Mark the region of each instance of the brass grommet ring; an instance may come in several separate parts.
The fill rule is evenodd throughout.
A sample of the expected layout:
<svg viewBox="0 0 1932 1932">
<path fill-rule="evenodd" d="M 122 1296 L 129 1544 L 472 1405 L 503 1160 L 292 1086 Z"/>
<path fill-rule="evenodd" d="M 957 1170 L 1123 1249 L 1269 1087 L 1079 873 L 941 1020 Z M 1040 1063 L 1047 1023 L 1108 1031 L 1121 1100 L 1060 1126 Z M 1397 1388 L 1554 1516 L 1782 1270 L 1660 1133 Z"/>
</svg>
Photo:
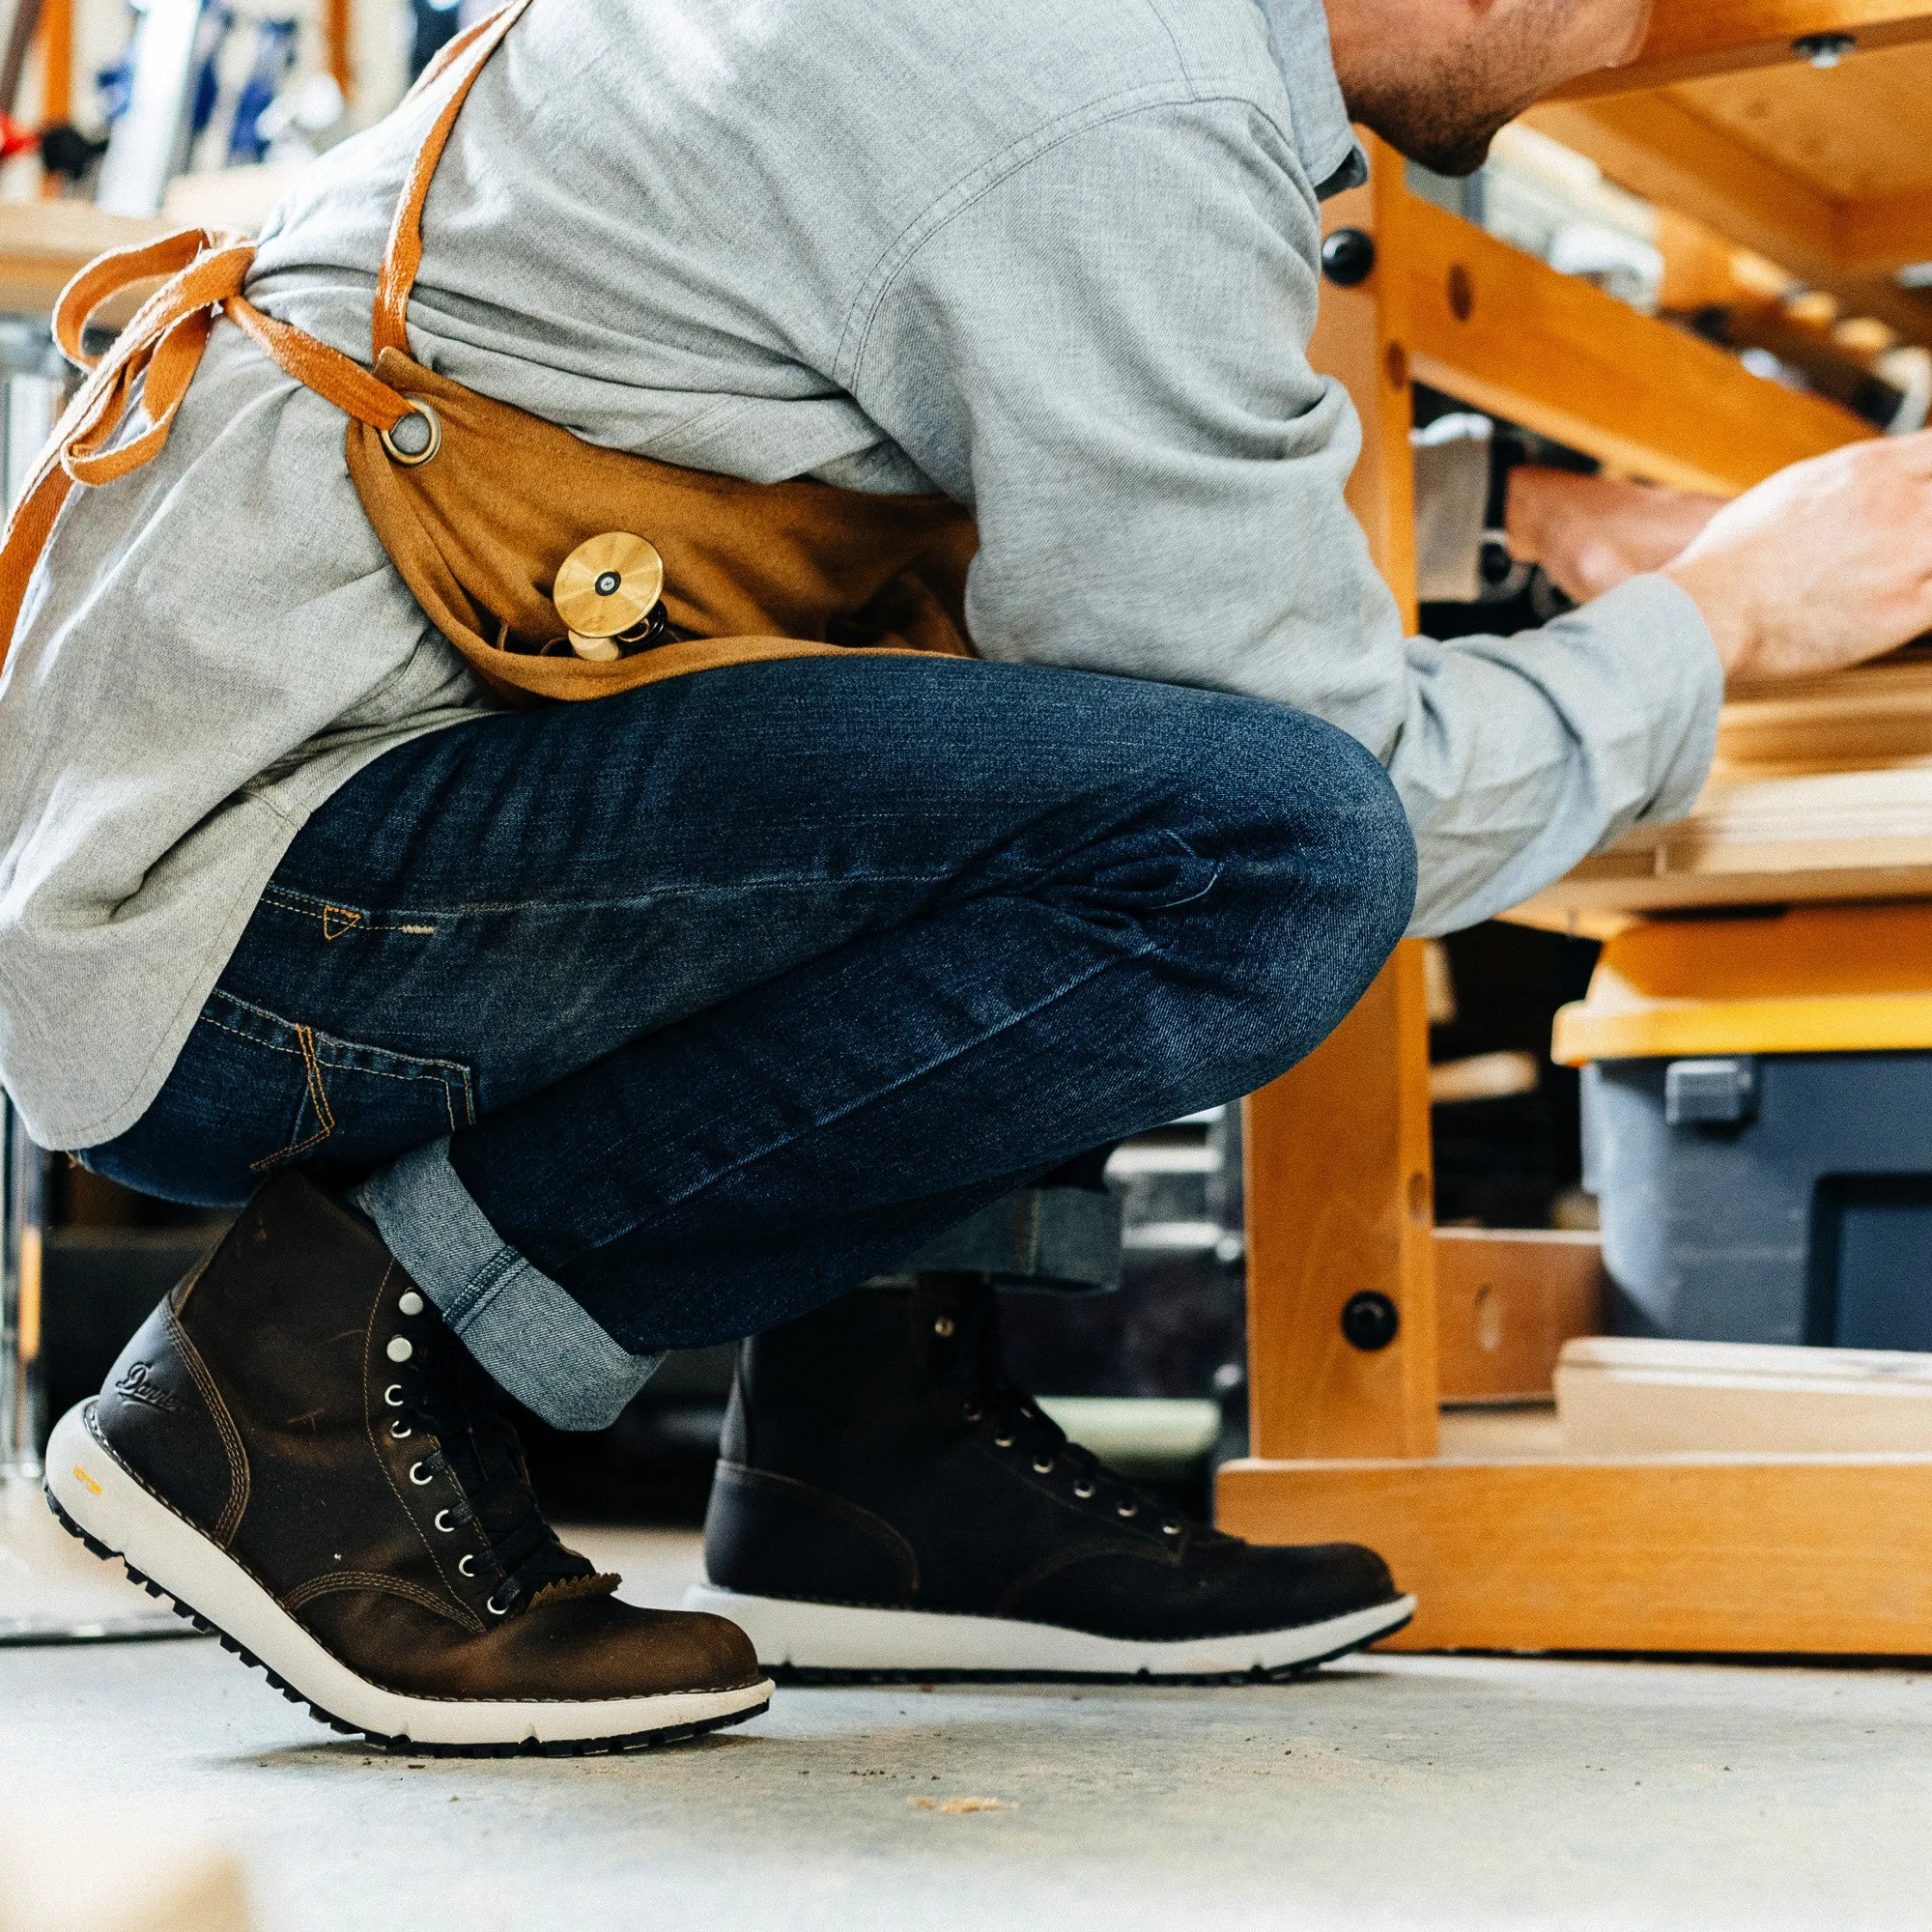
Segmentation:
<svg viewBox="0 0 1932 1932">
<path fill-rule="evenodd" d="M 412 398 L 410 412 L 391 428 L 378 432 L 384 449 L 392 461 L 404 468 L 419 468 L 431 461 L 440 451 L 442 440 L 442 429 L 439 416 L 430 405 L 418 398 Z M 412 449 L 400 445 L 396 439 L 398 431 L 417 420 L 426 426 L 427 437 L 421 447 Z"/>
</svg>

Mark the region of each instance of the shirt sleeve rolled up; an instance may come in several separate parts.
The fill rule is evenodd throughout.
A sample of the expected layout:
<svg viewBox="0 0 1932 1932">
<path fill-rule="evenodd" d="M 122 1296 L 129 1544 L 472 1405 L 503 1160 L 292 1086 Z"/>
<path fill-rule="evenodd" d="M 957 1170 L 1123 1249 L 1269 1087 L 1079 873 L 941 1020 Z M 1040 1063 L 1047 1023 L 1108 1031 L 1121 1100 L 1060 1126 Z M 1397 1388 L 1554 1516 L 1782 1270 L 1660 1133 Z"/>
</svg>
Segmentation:
<svg viewBox="0 0 1932 1932">
<path fill-rule="evenodd" d="M 1507 909 L 1635 823 L 1680 815 L 1697 795 L 1713 753 L 1722 676 L 1696 605 L 1668 580 L 1643 577 L 1538 631 L 1511 639 L 1408 639 L 1342 494 L 1361 438 L 1346 393 L 1306 360 L 1319 289 L 1317 205 L 1287 131 L 1250 97 L 1197 82 L 1187 97 L 1141 101 L 1044 132 L 945 198 L 881 266 L 848 328 L 840 379 L 892 440 L 978 516 L 982 545 L 969 582 L 968 620 L 983 654 L 1231 691 L 1299 707 L 1351 733 L 1381 759 L 1406 809 L 1421 862 L 1414 932 L 1444 932 Z"/>
</svg>

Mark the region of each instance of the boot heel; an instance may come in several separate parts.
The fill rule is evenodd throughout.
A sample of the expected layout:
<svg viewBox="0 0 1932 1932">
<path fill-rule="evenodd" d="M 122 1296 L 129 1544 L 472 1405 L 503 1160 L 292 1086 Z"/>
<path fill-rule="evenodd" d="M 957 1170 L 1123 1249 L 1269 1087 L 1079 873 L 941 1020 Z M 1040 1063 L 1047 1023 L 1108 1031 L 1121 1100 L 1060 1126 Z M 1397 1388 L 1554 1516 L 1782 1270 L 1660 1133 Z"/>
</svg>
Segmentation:
<svg viewBox="0 0 1932 1932">
<path fill-rule="evenodd" d="M 110 1561 L 125 1556 L 124 1540 L 130 1510 L 124 1491 L 137 1488 L 129 1474 L 86 1427 L 86 1403 L 71 1407 L 54 1426 L 45 1453 L 43 1486 L 52 1506 L 70 1532 L 84 1541 L 95 1554 Z"/>
</svg>

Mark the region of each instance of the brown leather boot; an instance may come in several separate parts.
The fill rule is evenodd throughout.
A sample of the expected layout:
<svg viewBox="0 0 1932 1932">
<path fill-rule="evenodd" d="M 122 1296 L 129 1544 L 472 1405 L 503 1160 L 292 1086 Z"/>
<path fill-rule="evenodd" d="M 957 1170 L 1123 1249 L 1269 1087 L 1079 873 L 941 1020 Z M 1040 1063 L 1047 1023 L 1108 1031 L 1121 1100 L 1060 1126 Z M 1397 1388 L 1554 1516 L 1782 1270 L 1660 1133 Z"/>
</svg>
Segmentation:
<svg viewBox="0 0 1932 1932">
<path fill-rule="evenodd" d="M 125 1350 L 99 1397 L 63 1417 L 48 1447 L 48 1497 L 67 1526 L 175 1603 L 327 1724 L 417 1750 L 488 1753 L 615 1750 L 690 1736 L 758 1715 L 772 1692 L 745 1635 L 724 1617 L 636 1608 L 611 1595 L 617 1582 L 558 1542 L 530 1492 L 521 1447 L 486 1378 L 365 1222 L 296 1173 L 264 1185 L 212 1257 L 170 1294 Z"/>
</svg>

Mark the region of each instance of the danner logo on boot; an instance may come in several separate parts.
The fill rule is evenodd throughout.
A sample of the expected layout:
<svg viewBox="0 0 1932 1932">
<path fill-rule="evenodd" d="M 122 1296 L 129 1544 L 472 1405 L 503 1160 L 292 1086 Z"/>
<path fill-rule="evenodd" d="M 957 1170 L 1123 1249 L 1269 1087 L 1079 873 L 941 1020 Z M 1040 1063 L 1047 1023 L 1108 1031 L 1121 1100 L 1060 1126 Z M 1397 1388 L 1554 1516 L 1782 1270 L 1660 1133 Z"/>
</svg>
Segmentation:
<svg viewBox="0 0 1932 1932">
<path fill-rule="evenodd" d="M 115 1393 L 171 1414 L 184 1414 L 184 1407 L 179 1399 L 154 1378 L 150 1365 L 144 1362 L 132 1362 L 115 1385 Z"/>
</svg>

